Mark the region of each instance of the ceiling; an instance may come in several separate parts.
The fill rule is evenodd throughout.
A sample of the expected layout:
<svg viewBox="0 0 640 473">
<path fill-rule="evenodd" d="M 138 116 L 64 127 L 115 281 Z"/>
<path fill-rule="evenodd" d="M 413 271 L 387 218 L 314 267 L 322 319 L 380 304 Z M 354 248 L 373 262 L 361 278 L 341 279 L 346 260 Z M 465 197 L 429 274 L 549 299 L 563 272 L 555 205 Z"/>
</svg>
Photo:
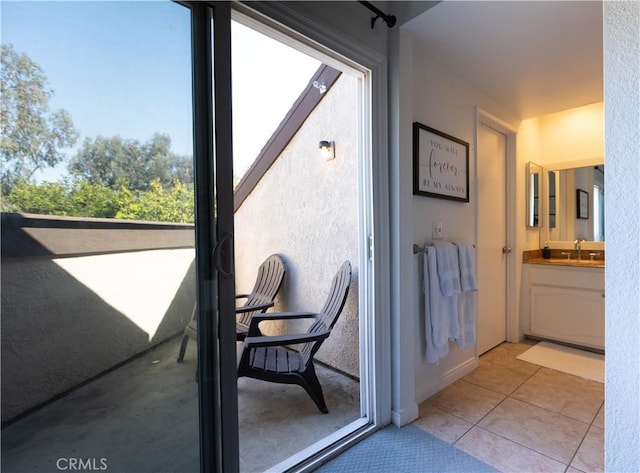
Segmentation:
<svg viewBox="0 0 640 473">
<path fill-rule="evenodd" d="M 458 1 L 444 0 L 402 26 L 414 35 L 414 48 L 428 54 L 431 58 L 522 119 L 548 114 L 603 100 L 602 17 L 602 1 Z"/>
</svg>

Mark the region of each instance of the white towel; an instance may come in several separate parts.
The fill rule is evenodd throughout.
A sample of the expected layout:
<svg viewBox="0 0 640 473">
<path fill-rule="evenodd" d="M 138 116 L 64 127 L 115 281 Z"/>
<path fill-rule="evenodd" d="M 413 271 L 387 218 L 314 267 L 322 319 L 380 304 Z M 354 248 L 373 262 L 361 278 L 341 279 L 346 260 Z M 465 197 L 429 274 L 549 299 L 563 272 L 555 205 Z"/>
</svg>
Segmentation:
<svg viewBox="0 0 640 473">
<path fill-rule="evenodd" d="M 472 346 L 476 343 L 476 296 L 475 292 L 478 288 L 474 270 L 474 251 L 472 246 L 464 243 L 456 242 L 459 257 L 461 288 L 463 292 L 459 296 L 458 306 L 460 331 L 456 341 L 458 348 L 465 348 Z"/>
<path fill-rule="evenodd" d="M 459 336 L 455 339 L 456 343 L 459 348 L 467 348 L 474 345 L 476 342 L 476 325 L 475 321 L 476 317 L 476 293 L 470 291 L 459 294 L 458 308 L 459 312 L 459 323 L 460 329 Z"/>
<path fill-rule="evenodd" d="M 478 289 L 474 270 L 474 251 L 472 246 L 468 244 L 460 242 L 454 242 L 457 248 L 460 276 L 460 285 L 462 291 L 474 291 Z"/>
<path fill-rule="evenodd" d="M 446 356 L 449 352 L 449 338 L 456 338 L 450 336 L 450 321 L 452 317 L 457 319 L 458 311 L 458 295 L 446 296 L 442 293 L 437 262 L 437 250 L 433 247 L 427 247 L 423 256 L 424 268 L 425 320 L 425 327 L 427 343 L 427 359 L 428 363 L 434 363 L 440 358 Z"/>
<path fill-rule="evenodd" d="M 430 275 L 429 265 L 435 263 L 434 253 L 431 257 L 433 263 L 430 262 L 428 248 L 426 248 L 423 253 L 423 286 L 422 288 L 424 296 L 425 333 L 426 345 L 426 358 L 428 363 L 436 363 L 440 357 L 440 351 L 435 347 L 433 339 L 433 333 L 431 317 L 432 309 L 431 310 L 430 290 L 430 282 L 429 273 Z"/>
<path fill-rule="evenodd" d="M 447 296 L 451 296 L 461 291 L 460 282 L 460 272 L 458 258 L 458 252 L 456 246 L 450 242 L 439 241 L 432 243 L 436 250 L 437 264 L 438 274 L 443 295 Z"/>
</svg>

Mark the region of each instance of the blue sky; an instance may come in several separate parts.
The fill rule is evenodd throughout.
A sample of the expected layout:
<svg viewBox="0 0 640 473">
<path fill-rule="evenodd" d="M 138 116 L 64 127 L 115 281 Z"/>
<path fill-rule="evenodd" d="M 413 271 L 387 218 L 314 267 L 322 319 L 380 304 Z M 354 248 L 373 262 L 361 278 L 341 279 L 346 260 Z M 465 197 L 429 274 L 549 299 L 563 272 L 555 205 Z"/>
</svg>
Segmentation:
<svg viewBox="0 0 640 473">
<path fill-rule="evenodd" d="M 17 52 L 23 52 L 41 66 L 55 94 L 49 103 L 52 110 L 63 108 L 69 111 L 81 135 L 78 145 L 87 137 L 119 135 L 145 142 L 157 131 L 171 135 L 173 152 L 186 155 L 192 155 L 192 119 L 190 17 L 187 9 L 174 3 L 161 1 L 143 2 L 13 2 L 1 1 L 1 42 L 12 43 Z M 233 29 L 233 60 L 234 154 L 236 174 L 248 167 L 318 67 L 319 62 L 235 23 Z M 39 179 L 54 180 L 65 172 L 66 166 L 42 173 Z M 67 150 L 69 156 L 75 150 Z"/>
</svg>

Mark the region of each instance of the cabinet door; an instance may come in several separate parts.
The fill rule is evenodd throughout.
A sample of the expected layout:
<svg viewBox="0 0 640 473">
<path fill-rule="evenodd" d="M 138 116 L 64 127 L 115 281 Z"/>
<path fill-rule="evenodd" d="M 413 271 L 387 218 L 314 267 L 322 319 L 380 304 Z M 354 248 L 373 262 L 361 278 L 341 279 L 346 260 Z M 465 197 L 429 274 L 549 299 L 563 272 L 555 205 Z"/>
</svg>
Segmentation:
<svg viewBox="0 0 640 473">
<path fill-rule="evenodd" d="M 542 337 L 603 349 L 604 345 L 604 293 L 599 290 L 591 290 L 555 287 L 540 285 L 532 285 L 530 294 L 531 314 L 531 333 Z"/>
</svg>

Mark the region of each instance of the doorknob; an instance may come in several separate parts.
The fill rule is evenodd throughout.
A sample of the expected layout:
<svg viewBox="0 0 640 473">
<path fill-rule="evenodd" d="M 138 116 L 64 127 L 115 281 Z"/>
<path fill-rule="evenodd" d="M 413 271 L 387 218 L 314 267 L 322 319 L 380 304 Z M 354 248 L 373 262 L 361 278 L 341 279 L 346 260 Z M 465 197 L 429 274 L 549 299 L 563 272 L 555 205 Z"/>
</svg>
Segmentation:
<svg viewBox="0 0 640 473">
<path fill-rule="evenodd" d="M 508 254 L 512 252 L 512 251 L 511 247 L 505 246 L 502 249 L 502 253 L 504 254 Z"/>
</svg>

